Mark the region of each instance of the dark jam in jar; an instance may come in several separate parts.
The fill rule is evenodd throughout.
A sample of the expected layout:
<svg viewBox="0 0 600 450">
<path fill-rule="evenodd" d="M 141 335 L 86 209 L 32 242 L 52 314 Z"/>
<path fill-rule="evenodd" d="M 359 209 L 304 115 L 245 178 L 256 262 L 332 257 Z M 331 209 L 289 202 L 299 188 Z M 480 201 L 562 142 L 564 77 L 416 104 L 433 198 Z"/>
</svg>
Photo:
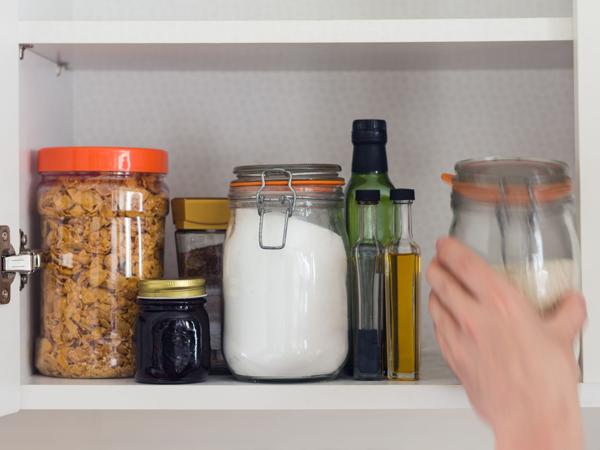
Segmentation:
<svg viewBox="0 0 600 450">
<path fill-rule="evenodd" d="M 206 297 L 203 279 L 183 279 L 179 280 L 145 280 L 140 282 L 138 301 L 140 312 L 137 320 L 135 341 L 136 345 L 136 381 L 143 383 L 168 384 L 176 384 L 200 382 L 206 380 L 210 366 L 210 343 L 209 320 L 205 309 Z"/>
</svg>

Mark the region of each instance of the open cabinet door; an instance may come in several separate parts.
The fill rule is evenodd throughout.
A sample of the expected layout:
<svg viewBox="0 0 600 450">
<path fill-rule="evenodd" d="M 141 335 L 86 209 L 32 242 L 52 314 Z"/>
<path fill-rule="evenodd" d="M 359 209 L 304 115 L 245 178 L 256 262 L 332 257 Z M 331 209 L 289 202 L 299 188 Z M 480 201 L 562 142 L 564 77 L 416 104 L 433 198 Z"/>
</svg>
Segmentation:
<svg viewBox="0 0 600 450">
<path fill-rule="evenodd" d="M 580 185 L 580 223 L 582 258 L 582 283 L 583 291 L 587 298 L 588 318 L 588 326 L 584 333 L 583 346 L 583 382 L 588 383 L 600 383 L 600 352 L 598 348 L 600 341 L 600 278 L 598 274 L 597 258 L 600 253 L 600 208 L 598 208 L 600 163 L 600 60 L 599 56 L 600 42 L 600 2 L 596 0 L 576 0 L 575 5 L 576 33 L 575 40 L 577 112 L 578 161 Z"/>
<path fill-rule="evenodd" d="M 11 231 L 10 240 L 14 248 L 19 249 L 19 157 L 18 126 L 18 58 L 17 25 L 17 0 L 3 0 L 0 4 L 0 202 L 0 225 L 7 225 Z M 10 303 L 0 305 L 0 417 L 19 410 L 20 394 L 20 321 L 19 286 L 18 280 L 13 282 L 10 291 Z M 0 239 L 4 239 L 1 232 Z"/>
</svg>

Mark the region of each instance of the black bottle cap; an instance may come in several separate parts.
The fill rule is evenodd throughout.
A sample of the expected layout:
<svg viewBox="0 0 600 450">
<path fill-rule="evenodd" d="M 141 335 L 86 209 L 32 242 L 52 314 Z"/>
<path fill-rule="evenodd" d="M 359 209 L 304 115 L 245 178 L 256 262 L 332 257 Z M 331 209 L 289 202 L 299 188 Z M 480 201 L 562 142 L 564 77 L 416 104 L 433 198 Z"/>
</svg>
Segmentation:
<svg viewBox="0 0 600 450">
<path fill-rule="evenodd" d="M 352 172 L 357 173 L 380 173 L 387 172 L 388 169 L 385 145 L 387 141 L 386 121 L 375 119 L 361 119 L 353 121 L 352 136 L 352 140 L 354 147 L 352 166 Z"/>
<path fill-rule="evenodd" d="M 415 201 L 415 193 L 414 189 L 392 189 L 390 192 L 390 197 L 391 201 Z"/>
<path fill-rule="evenodd" d="M 387 140 L 386 121 L 377 119 L 361 119 L 353 121 L 352 136 L 352 140 L 353 144 L 363 144 L 367 143 L 386 144 Z"/>
<path fill-rule="evenodd" d="M 378 204 L 380 201 L 380 190 L 356 190 L 356 199 L 357 203 L 362 204 Z"/>
</svg>

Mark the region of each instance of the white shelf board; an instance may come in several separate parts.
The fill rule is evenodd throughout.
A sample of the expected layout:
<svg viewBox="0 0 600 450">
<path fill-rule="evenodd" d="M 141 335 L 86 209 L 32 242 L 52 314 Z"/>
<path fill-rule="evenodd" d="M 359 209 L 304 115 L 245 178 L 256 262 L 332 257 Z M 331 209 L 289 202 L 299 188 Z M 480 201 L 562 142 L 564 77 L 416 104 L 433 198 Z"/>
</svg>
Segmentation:
<svg viewBox="0 0 600 450">
<path fill-rule="evenodd" d="M 151 385 L 137 384 L 132 379 L 118 380 L 67 380 L 51 379 L 40 376 L 33 376 L 30 383 L 22 386 L 21 397 L 21 409 L 34 410 L 254 410 L 394 410 L 453 409 L 468 408 L 468 402 L 462 387 L 457 385 L 384 382 L 359 382 L 347 379 L 333 381 L 289 384 L 257 383 L 238 382 L 229 377 L 212 377 L 205 383 L 184 385 Z"/>
<path fill-rule="evenodd" d="M 365 382 L 343 377 L 332 381 L 297 383 L 253 383 L 236 381 L 232 376 L 211 376 L 205 383 L 180 385 L 157 385 L 139 384 L 131 379 L 91 380 L 79 380 L 63 379 L 34 375 L 21 387 L 21 409 L 38 410 L 225 410 L 395 410 L 454 409 L 467 408 L 469 404 L 463 389 L 438 354 L 427 351 L 422 356 L 422 380 L 415 382 Z"/>
<path fill-rule="evenodd" d="M 137 384 L 132 379 L 114 380 L 71 380 L 50 378 L 37 375 L 31 377 L 30 382 L 21 387 L 21 410 L 244 410 L 440 410 L 469 408 L 469 402 L 462 386 L 454 384 L 387 382 L 362 382 L 349 379 L 320 382 L 284 384 L 239 382 L 230 377 L 212 377 L 204 383 L 183 385 L 157 385 Z M 600 384 L 580 384 L 581 407 L 586 408 L 600 408 Z"/>
<path fill-rule="evenodd" d="M 287 43 L 406 43 L 429 42 L 496 42 L 573 40 L 572 17 L 556 18 L 431 19 L 371 20 L 273 20 L 251 21 L 21 21 L 18 26 L 19 41 L 23 43 L 46 44 L 176 44 L 220 43 L 224 44 Z"/>
</svg>

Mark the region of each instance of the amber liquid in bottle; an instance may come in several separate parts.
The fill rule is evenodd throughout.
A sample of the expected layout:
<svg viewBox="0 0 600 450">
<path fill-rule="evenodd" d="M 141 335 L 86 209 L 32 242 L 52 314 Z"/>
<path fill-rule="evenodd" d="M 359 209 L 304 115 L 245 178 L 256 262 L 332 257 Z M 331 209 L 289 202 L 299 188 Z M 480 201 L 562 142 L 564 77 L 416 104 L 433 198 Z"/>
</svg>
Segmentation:
<svg viewBox="0 0 600 450">
<path fill-rule="evenodd" d="M 389 301 L 388 340 L 388 378 L 402 380 L 418 380 L 419 368 L 418 311 L 420 261 L 420 255 L 415 253 L 401 254 L 390 253 L 386 255 L 386 261 L 389 272 L 389 280 L 388 297 Z"/>
<path fill-rule="evenodd" d="M 395 189 L 390 192 L 394 206 L 394 237 L 391 243 L 385 247 L 386 296 L 385 300 L 386 310 L 387 378 L 391 380 L 401 380 L 410 381 L 419 379 L 419 307 L 420 251 L 412 236 L 411 207 L 414 200 L 414 191 L 409 189 Z"/>
</svg>

